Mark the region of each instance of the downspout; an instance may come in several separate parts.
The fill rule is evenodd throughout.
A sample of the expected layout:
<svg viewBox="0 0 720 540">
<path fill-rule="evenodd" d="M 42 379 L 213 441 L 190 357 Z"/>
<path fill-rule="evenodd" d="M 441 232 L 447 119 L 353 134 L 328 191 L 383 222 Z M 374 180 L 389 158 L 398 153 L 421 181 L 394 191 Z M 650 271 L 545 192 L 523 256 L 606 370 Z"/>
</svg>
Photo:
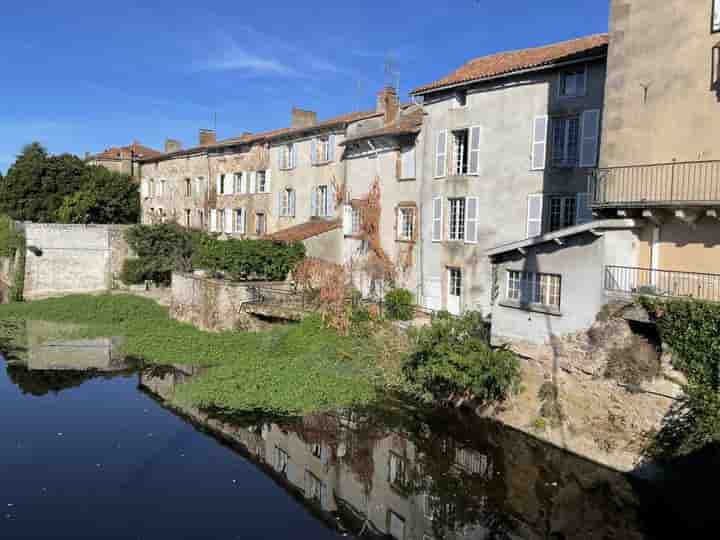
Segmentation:
<svg viewBox="0 0 720 540">
<path fill-rule="evenodd" d="M 421 160 L 416 160 L 416 164 L 420 163 L 419 206 L 418 210 L 419 216 L 419 234 L 418 275 L 417 298 L 424 297 L 424 258 L 425 236 L 422 231 L 425 224 L 423 218 L 424 214 L 425 186 L 425 163 L 427 138 L 425 135 L 425 123 L 423 120 L 423 126 L 420 133 L 422 139 Z"/>
</svg>

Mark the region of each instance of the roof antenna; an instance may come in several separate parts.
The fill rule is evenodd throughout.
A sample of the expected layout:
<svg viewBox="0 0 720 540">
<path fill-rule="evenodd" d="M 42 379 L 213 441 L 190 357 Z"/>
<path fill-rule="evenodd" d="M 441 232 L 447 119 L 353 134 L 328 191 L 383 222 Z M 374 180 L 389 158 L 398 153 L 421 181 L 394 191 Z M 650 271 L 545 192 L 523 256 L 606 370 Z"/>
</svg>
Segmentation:
<svg viewBox="0 0 720 540">
<path fill-rule="evenodd" d="M 214 112 L 213 115 L 213 129 L 217 134 L 217 112 Z"/>
<path fill-rule="evenodd" d="M 400 72 L 398 68 L 397 57 L 389 50 L 385 57 L 384 72 L 384 86 L 394 88 L 396 92 L 399 96 L 400 78 Z"/>
</svg>

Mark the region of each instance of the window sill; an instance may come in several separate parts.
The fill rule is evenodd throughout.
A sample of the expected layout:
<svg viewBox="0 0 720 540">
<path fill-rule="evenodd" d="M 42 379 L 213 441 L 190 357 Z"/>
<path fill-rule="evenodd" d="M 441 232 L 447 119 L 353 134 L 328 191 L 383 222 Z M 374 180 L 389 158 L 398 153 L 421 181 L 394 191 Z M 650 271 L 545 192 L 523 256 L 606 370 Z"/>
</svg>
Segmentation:
<svg viewBox="0 0 720 540">
<path fill-rule="evenodd" d="M 333 160 L 327 160 L 325 161 L 321 161 L 313 162 L 312 165 L 316 167 L 325 166 L 329 164 L 333 163 Z"/>
<path fill-rule="evenodd" d="M 398 180 L 396 181 L 403 182 L 407 182 L 416 181 L 416 179 L 415 177 L 411 177 L 405 178 L 401 177 L 396 179 Z"/>
<path fill-rule="evenodd" d="M 540 313 L 555 316 L 562 316 L 562 312 L 558 308 L 537 304 L 526 304 L 511 300 L 505 300 L 498 303 L 500 306 L 512 309 L 518 309 L 524 311 Z"/>
<path fill-rule="evenodd" d="M 414 240 L 410 239 L 397 238 L 395 241 L 398 243 L 410 244 L 414 244 L 415 242 Z"/>
</svg>

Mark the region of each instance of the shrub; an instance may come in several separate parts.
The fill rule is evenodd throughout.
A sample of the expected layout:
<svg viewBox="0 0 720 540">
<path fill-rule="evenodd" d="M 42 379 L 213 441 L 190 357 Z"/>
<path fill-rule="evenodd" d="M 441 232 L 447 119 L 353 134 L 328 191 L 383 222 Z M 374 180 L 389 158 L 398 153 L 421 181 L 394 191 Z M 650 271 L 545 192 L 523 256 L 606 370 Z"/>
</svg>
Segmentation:
<svg viewBox="0 0 720 540">
<path fill-rule="evenodd" d="M 0 215 L 0 256 L 5 257 L 13 257 L 16 251 L 20 246 L 22 242 L 22 234 L 16 228 L 15 223 L 8 215 Z"/>
<path fill-rule="evenodd" d="M 120 276 L 123 283 L 130 285 L 143 283 L 146 279 L 147 274 L 144 260 L 139 258 L 132 258 L 124 260 Z"/>
<path fill-rule="evenodd" d="M 286 244 L 265 240 L 241 240 L 231 239 L 223 241 L 209 237 L 195 239 L 195 248 L 192 259 L 193 266 L 224 274 L 231 279 L 240 280 L 254 279 L 259 280 L 280 281 L 285 280 L 288 274 L 305 257 L 305 247 L 300 243 Z"/>
<path fill-rule="evenodd" d="M 145 271 L 145 278 L 166 284 L 170 282 L 172 271 L 190 271 L 192 267 L 191 262 L 194 245 L 194 238 L 192 233 L 176 224 L 144 225 L 138 225 L 131 228 L 126 232 L 126 240 L 141 261 Z"/>
<path fill-rule="evenodd" d="M 408 358 L 404 367 L 406 375 L 411 382 L 420 388 L 423 393 L 431 395 L 435 399 L 443 399 L 452 394 L 469 394 L 485 402 L 503 401 L 512 393 L 519 391 L 521 379 L 519 360 L 515 354 L 504 348 L 496 349 L 490 348 L 488 328 L 479 314 L 471 313 L 462 318 L 436 318 L 431 325 L 415 332 L 413 351 Z"/>
<path fill-rule="evenodd" d="M 413 294 L 406 289 L 399 288 L 392 290 L 386 294 L 384 299 L 387 317 L 392 320 L 400 320 L 405 321 L 412 320 L 414 315 Z"/>
</svg>

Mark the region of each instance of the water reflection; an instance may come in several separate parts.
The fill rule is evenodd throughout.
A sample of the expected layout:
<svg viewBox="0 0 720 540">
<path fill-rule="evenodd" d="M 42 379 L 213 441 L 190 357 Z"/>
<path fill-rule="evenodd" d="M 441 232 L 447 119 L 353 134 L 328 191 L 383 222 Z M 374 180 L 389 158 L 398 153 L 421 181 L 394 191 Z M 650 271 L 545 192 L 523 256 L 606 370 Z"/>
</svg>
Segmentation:
<svg viewBox="0 0 720 540">
<path fill-rule="evenodd" d="M 423 411 L 394 400 L 379 407 L 335 412 L 296 419 L 266 419 L 256 415 L 225 416 L 185 407 L 176 412 L 248 456 L 271 477 L 305 503 L 310 511 L 339 529 L 364 538 L 393 538 L 407 540 L 454 539 L 557 539 L 644 538 L 636 494 L 627 477 L 563 452 L 494 423 L 462 418 L 450 411 Z M 193 375 L 183 369 L 145 370 L 140 377 L 141 386 L 162 399 L 170 399 L 175 388 Z"/>
</svg>

